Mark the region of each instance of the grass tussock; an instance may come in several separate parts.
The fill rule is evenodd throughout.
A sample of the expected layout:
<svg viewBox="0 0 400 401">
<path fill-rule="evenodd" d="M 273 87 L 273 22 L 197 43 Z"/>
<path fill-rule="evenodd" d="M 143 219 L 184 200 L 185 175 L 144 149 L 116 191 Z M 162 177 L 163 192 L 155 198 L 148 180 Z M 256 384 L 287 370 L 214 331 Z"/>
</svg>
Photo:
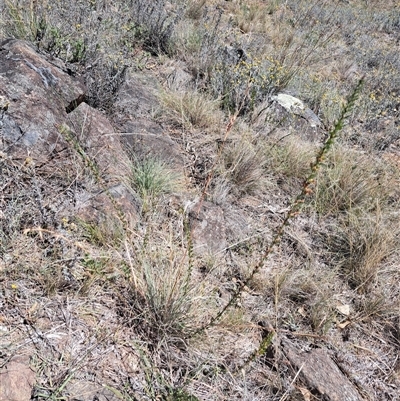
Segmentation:
<svg viewBox="0 0 400 401">
<path fill-rule="evenodd" d="M 164 92 L 160 97 L 162 108 L 162 118 L 172 124 L 190 131 L 190 130 L 197 129 L 207 130 L 212 132 L 217 130 L 221 123 L 222 115 L 218 109 L 217 101 L 211 99 L 202 93 L 190 91 L 178 92 Z"/>
<path fill-rule="evenodd" d="M 240 140 L 235 140 L 224 148 L 222 157 L 224 170 L 223 175 L 231 184 L 236 190 L 237 194 L 243 194 L 254 193 L 262 190 L 266 180 L 264 179 L 265 175 L 264 166 L 265 162 L 259 148 L 244 138 Z"/>
<path fill-rule="evenodd" d="M 155 198 L 161 195 L 161 194 L 170 192 L 177 188 L 178 177 L 174 175 L 172 170 L 170 169 L 163 163 L 154 159 L 148 159 L 141 162 L 136 162 L 132 169 L 132 182 L 134 187 L 142 198 L 151 197 Z"/>
<path fill-rule="evenodd" d="M 62 219 L 63 228 L 69 231 L 78 233 L 80 231 L 83 239 L 91 244 L 101 247 L 113 246 L 117 247 L 121 242 L 124 236 L 124 229 L 122 224 L 116 217 L 106 216 L 99 221 L 86 221 L 82 219 L 77 219 L 76 222 L 71 222 L 66 218 Z"/>
<path fill-rule="evenodd" d="M 127 296 L 124 300 L 122 311 L 126 324 L 138 327 L 144 339 L 151 339 L 159 341 L 182 341 L 185 336 L 192 328 L 193 322 L 197 320 L 195 316 L 195 294 L 191 282 L 190 271 L 186 270 L 187 264 L 182 255 L 176 260 L 158 258 L 154 261 L 149 260 L 148 254 L 143 264 L 132 279 L 132 286 L 128 289 Z"/>
<path fill-rule="evenodd" d="M 303 179 L 309 170 L 310 163 L 315 154 L 316 146 L 298 139 L 293 136 L 290 136 L 286 138 L 274 140 L 264 145 L 265 149 L 264 150 L 266 162 L 266 169 L 282 175 L 287 179 Z"/>
<path fill-rule="evenodd" d="M 378 207 L 374 212 L 367 213 L 365 210 L 354 210 L 349 212 L 342 220 L 337 233 L 334 237 L 333 244 L 334 257 L 343 269 L 351 287 L 358 291 L 366 293 L 376 282 L 377 277 L 384 266 L 383 262 L 394 253 L 398 245 L 396 238 L 399 233 L 399 226 L 395 221 L 391 221 L 390 216 L 384 216 Z"/>
<path fill-rule="evenodd" d="M 398 173 L 385 163 L 372 159 L 361 153 L 344 147 L 339 147 L 334 150 L 326 161 L 326 167 L 319 174 L 318 179 L 318 183 L 315 190 L 315 207 L 318 212 L 326 215 L 333 214 L 337 214 L 346 211 L 350 211 L 355 208 L 362 208 L 365 210 L 373 211 L 377 204 L 381 206 L 390 202 L 396 191 L 398 179 Z"/>
</svg>

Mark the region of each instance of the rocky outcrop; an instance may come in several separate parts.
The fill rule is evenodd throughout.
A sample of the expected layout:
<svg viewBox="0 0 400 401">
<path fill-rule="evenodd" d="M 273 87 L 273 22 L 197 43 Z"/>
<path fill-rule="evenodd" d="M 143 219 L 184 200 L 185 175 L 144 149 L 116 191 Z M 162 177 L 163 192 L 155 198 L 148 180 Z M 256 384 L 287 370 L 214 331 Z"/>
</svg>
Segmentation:
<svg viewBox="0 0 400 401">
<path fill-rule="evenodd" d="M 150 158 L 157 159 L 182 172 L 185 165 L 180 147 L 152 117 L 153 111 L 158 107 L 157 92 L 159 88 L 152 78 L 127 70 L 126 80 L 116 95 L 114 114 L 118 132 L 114 130 L 113 126 L 106 116 L 86 103 L 86 88 L 80 80 L 69 75 L 65 66 L 38 53 L 26 41 L 8 40 L 0 44 L 0 97 L 1 101 L 0 130 L 1 150 L 7 160 L 17 163 L 26 174 L 26 192 L 31 191 L 30 201 L 39 211 L 26 225 L 55 226 L 66 216 L 79 216 L 85 219 L 98 220 L 103 215 L 109 215 L 117 207 L 126 215 L 135 215 L 139 207 L 132 190 L 124 184 L 131 173 L 130 153 L 135 158 Z M 226 232 L 223 209 L 206 201 L 192 208 L 190 214 L 193 239 L 196 251 L 201 254 L 222 252 L 226 247 Z M 13 196 L 13 186 L 8 186 L 9 196 Z"/>
<path fill-rule="evenodd" d="M 78 80 L 74 79 L 40 55 L 26 42 L 14 40 L 6 40 L 0 44 L 0 93 L 8 102 L 8 107 L 1 121 L 1 137 L 3 144 L 9 152 L 20 154 L 24 151 L 36 159 L 43 161 L 51 154 L 59 152 L 64 148 L 66 144 L 59 132 L 61 126 L 67 119 L 67 110 L 73 109 L 73 105 L 78 105 L 85 98 L 85 86 Z"/>
<path fill-rule="evenodd" d="M 121 133 L 120 137 L 127 151 L 140 159 L 148 158 L 155 159 L 181 171 L 184 169 L 184 163 L 179 145 L 171 139 L 166 130 L 151 117 L 160 107 L 157 95 L 161 90 L 154 79 L 143 74 L 138 74 L 131 70 L 127 70 L 126 79 L 117 94 L 116 101 L 114 107 L 115 120 Z"/>
<path fill-rule="evenodd" d="M 39 202 L 42 215 L 48 214 L 38 222 L 43 225 L 55 225 L 63 216 L 80 214 L 90 217 L 97 218 L 99 214 L 110 212 L 110 209 L 120 208 L 126 214 L 135 215 L 137 209 L 129 188 L 122 185 L 121 178 L 128 176 L 130 171 L 129 160 L 109 120 L 99 111 L 85 103 L 86 88 L 80 80 L 69 75 L 61 62 L 50 59 L 38 53 L 26 42 L 15 40 L 6 40 L 0 44 L 0 96 L 3 104 L 0 114 L 0 149 L 10 162 L 25 168 L 31 182 L 28 187 L 35 187 L 33 198 Z M 7 190 L 12 191 L 11 185 Z"/>
</svg>

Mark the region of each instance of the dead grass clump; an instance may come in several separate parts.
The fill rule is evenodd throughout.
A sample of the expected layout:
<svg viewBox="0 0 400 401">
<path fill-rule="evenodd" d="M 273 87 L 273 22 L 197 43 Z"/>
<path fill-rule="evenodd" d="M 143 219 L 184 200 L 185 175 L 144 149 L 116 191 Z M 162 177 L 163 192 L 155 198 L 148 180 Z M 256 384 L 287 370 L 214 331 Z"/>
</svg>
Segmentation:
<svg viewBox="0 0 400 401">
<path fill-rule="evenodd" d="M 266 4 L 257 0 L 253 1 L 241 2 L 239 4 L 236 2 L 231 5 L 230 10 L 234 17 L 233 21 L 234 25 L 239 29 L 241 33 L 261 33 L 265 32 L 265 26 L 267 22 L 268 15 L 271 13 L 274 8 L 273 2 Z"/>
<path fill-rule="evenodd" d="M 394 319 L 398 316 L 399 306 L 400 306 L 395 293 L 394 292 L 386 291 L 382 288 L 379 288 L 381 292 L 373 291 L 361 295 L 355 302 L 355 320 L 359 322 L 364 322 L 369 323 L 374 322 L 377 324 L 381 324 L 386 321 Z"/>
<path fill-rule="evenodd" d="M 202 93 L 190 91 L 180 92 L 175 92 L 169 91 L 161 94 L 160 98 L 163 109 L 163 117 L 170 123 L 189 130 L 197 129 L 203 129 L 213 131 L 217 130 L 223 120 L 222 113 L 218 110 L 218 106 L 217 102 L 210 99 Z"/>
<path fill-rule="evenodd" d="M 186 8 L 185 16 L 190 19 L 197 20 L 199 20 L 202 16 L 204 11 L 203 9 L 207 2 L 207 0 L 190 0 L 188 3 L 187 10 Z"/>
<path fill-rule="evenodd" d="M 151 238 L 152 234 L 148 233 L 145 237 L 141 247 L 136 251 L 137 257 L 130 260 L 129 282 L 125 291 L 123 291 L 120 299 L 121 303 L 120 312 L 124 324 L 136 328 L 138 333 L 147 341 L 149 340 L 169 343 L 180 342 L 193 328 L 195 323 L 198 319 L 201 308 L 195 308 L 199 300 L 199 293 L 192 280 L 192 266 L 187 251 L 179 249 L 172 239 L 158 244 Z"/>
<path fill-rule="evenodd" d="M 315 190 L 315 207 L 318 212 L 324 215 L 336 214 L 358 207 L 362 207 L 366 210 L 374 210 L 377 204 L 382 205 L 388 201 L 395 190 L 396 180 L 396 172 L 383 163 L 379 161 L 353 150 L 343 147 L 336 147 L 331 153 L 326 162 L 326 167 L 319 172 L 317 178 L 317 184 Z"/>
<path fill-rule="evenodd" d="M 396 250 L 397 244 L 396 237 L 399 233 L 399 226 L 380 210 L 378 209 L 373 212 L 369 212 L 362 209 L 356 209 L 349 212 L 340 220 L 338 230 L 332 237 L 331 249 L 334 259 L 342 268 L 351 287 L 362 293 L 366 293 L 376 282 L 377 277 L 383 267 L 383 262 Z"/>
<path fill-rule="evenodd" d="M 345 98 L 342 86 L 347 85 L 343 82 L 343 85 L 338 85 L 337 82 L 332 82 L 332 76 L 336 77 L 337 81 L 345 81 L 348 79 L 351 83 L 353 80 L 346 76 L 356 69 L 353 64 L 346 59 L 335 63 L 325 63 L 324 67 L 319 68 L 317 73 L 311 74 L 309 70 L 302 71 L 291 81 L 291 85 L 301 94 L 301 98 L 311 110 L 315 111 L 324 123 L 328 127 L 333 125 L 339 117 L 342 108 L 345 103 Z"/>
<path fill-rule="evenodd" d="M 321 269 L 315 265 L 308 267 L 290 265 L 288 268 L 284 268 L 280 271 L 275 273 L 270 285 L 274 294 L 275 318 L 279 327 L 290 330 L 301 331 L 302 329 L 311 330 L 317 333 L 325 335 L 334 324 L 336 316 L 335 308 L 336 302 L 334 298 L 336 294 L 332 284 L 337 278 L 337 271 Z"/>
<path fill-rule="evenodd" d="M 138 302 L 134 308 L 139 315 L 136 318 L 140 326 L 145 327 L 149 330 L 150 338 L 154 336 L 160 339 L 169 339 L 172 337 L 178 337 L 188 331 L 188 326 L 190 323 L 192 300 L 193 295 L 189 291 L 189 284 L 190 278 L 182 270 L 182 266 L 177 266 L 176 262 L 171 264 L 160 260 L 160 263 L 151 265 L 147 263 L 142 266 L 142 276 L 136 288 L 134 296 Z"/>
<path fill-rule="evenodd" d="M 7 158 L 4 153 L 0 153 L 0 185 L 2 189 L 0 196 L 0 252 L 6 248 L 15 235 L 18 235 L 24 229 L 31 226 L 36 226 L 44 223 L 43 209 L 40 211 L 40 201 L 37 194 L 40 190 L 36 179 L 32 176 L 35 169 L 31 170 L 29 165 L 26 161 L 31 161 L 28 157 L 23 164 L 12 159 L 11 157 Z"/>
<path fill-rule="evenodd" d="M 265 144 L 265 157 L 267 161 L 265 167 L 274 174 L 280 176 L 282 175 L 288 178 L 300 179 L 304 179 L 309 170 L 311 162 L 315 156 L 316 146 L 312 144 L 302 141 L 297 138 L 291 136 L 281 140 L 269 141 Z"/>
<path fill-rule="evenodd" d="M 248 140 L 244 138 L 240 140 L 236 140 L 230 144 L 227 145 L 222 154 L 223 169 L 224 169 L 223 175 L 235 188 L 237 193 L 242 194 L 254 193 L 262 190 L 266 182 L 265 171 L 263 168 L 265 162 L 259 149 Z"/>
</svg>

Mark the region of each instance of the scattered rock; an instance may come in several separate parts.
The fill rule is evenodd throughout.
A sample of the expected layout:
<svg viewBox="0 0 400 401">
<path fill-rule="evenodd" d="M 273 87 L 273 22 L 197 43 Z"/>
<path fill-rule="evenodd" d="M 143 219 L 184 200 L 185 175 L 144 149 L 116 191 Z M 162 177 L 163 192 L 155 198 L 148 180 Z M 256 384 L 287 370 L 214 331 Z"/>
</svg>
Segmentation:
<svg viewBox="0 0 400 401">
<path fill-rule="evenodd" d="M 118 135 L 107 118 L 97 110 L 92 108 L 85 103 L 83 103 L 71 113 L 67 122 L 68 128 L 72 129 L 74 135 L 80 147 L 90 159 L 96 162 L 96 168 L 98 168 L 103 180 L 109 184 L 114 185 L 119 181 L 120 177 L 128 172 L 129 160 L 122 147 Z"/>
<path fill-rule="evenodd" d="M 28 358 L 20 357 L 15 357 L 2 369 L 0 371 L 0 401 L 30 401 L 32 391 L 35 381 L 35 374 L 29 366 L 29 362 Z"/>
<path fill-rule="evenodd" d="M 140 75 L 128 70 L 126 81 L 122 86 L 117 95 L 117 99 L 115 103 L 115 119 L 121 132 L 120 137 L 128 152 L 139 159 L 144 158 L 151 158 L 156 159 L 169 165 L 176 168 L 183 169 L 184 164 L 179 145 L 172 140 L 169 136 L 165 135 L 165 130 L 152 117 L 153 112 L 159 108 L 159 101 L 155 94 L 160 92 L 154 77 L 149 75 Z"/>
<path fill-rule="evenodd" d="M 129 69 L 126 74 L 126 78 L 124 83 L 121 87 L 117 94 L 116 100 L 113 107 L 119 121 L 123 125 L 124 121 L 134 120 L 141 117 L 149 118 L 155 109 L 159 108 L 159 104 L 156 93 L 160 91 L 153 76 L 136 73 Z"/>
<path fill-rule="evenodd" d="M 315 349 L 310 352 L 301 352 L 292 344 L 288 341 L 284 341 L 283 344 L 284 353 L 290 362 L 296 369 L 301 370 L 301 374 L 307 383 L 310 390 L 315 390 L 323 396 L 325 401 L 364 401 L 354 386 L 346 376 L 341 371 L 324 349 Z"/>
<path fill-rule="evenodd" d="M 187 71 L 188 67 L 184 62 L 180 61 L 174 61 L 169 62 L 171 63 L 161 72 L 166 82 L 169 89 L 177 91 L 189 89 L 193 80 L 192 75 Z"/>
<path fill-rule="evenodd" d="M 226 233 L 230 243 L 234 243 L 238 241 L 242 240 L 248 235 L 249 231 L 249 223 L 243 211 L 236 207 L 232 205 L 223 205 L 224 215 L 226 227 Z"/>
</svg>

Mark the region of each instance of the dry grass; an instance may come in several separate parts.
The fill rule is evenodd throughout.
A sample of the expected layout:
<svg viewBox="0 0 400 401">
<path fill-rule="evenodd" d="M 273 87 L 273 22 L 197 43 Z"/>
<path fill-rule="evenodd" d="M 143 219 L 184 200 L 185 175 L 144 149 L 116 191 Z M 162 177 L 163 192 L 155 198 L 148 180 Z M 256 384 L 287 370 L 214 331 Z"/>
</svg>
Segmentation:
<svg viewBox="0 0 400 401">
<path fill-rule="evenodd" d="M 31 40 L 78 71 L 93 71 L 84 77 L 90 88 L 91 105 L 109 110 L 128 65 L 144 68 L 134 54 L 145 52 L 160 65 L 159 53 L 186 61 L 198 90 L 189 89 L 159 94 L 163 107 L 159 117 L 182 147 L 183 158 L 202 172 L 189 174 L 195 185 L 190 185 L 157 160 L 141 160 L 133 165 L 131 177 L 124 177 L 142 202 L 142 212 L 131 225 L 125 224 L 118 210 L 93 220 L 59 214 L 60 205 L 70 202 L 64 187 L 73 188 L 76 181 L 92 190 L 102 179 L 100 170 L 95 177 L 72 148 L 67 152 L 71 165 L 47 170 L 5 155 L 7 148 L 0 142 L 0 279 L 0 364 L 22 351 L 29 355 L 38 379 L 33 395 L 35 400 L 60 400 L 75 397 L 74 386 L 84 381 L 112 388 L 119 399 L 206 400 L 257 399 L 271 401 L 303 398 L 298 389 L 306 386 L 291 368 L 284 355 L 281 339 L 296 338 L 301 347 L 327 347 L 343 358 L 337 363 L 378 399 L 396 400 L 398 387 L 399 307 L 399 171 L 382 152 L 388 149 L 395 155 L 398 136 L 397 46 L 393 40 L 398 23 L 397 8 L 379 4 L 291 1 L 188 1 L 154 2 L 133 1 L 134 8 L 127 10 L 127 3 L 117 2 L 111 6 L 95 1 L 84 5 L 10 0 L 0 3 L 0 36 L 12 35 Z M 249 113 L 270 94 L 286 89 L 303 100 L 330 125 L 335 119 L 354 76 L 348 72 L 354 64 L 366 75 L 367 85 L 345 131 L 348 142 L 337 143 L 312 187 L 314 193 L 302 216 L 293 221 L 260 271 L 249 281 L 231 307 L 210 327 L 200 330 L 222 310 L 249 275 L 276 228 L 281 225 L 287 209 L 309 171 L 317 146 L 302 141 L 294 134 L 281 139 L 257 136 L 248 120 Z M 214 259 L 194 255 L 184 202 L 202 197 L 222 206 L 226 230 L 236 230 L 229 222 L 227 210 L 232 204 L 249 227 L 247 233 Z M 214 141 L 233 111 L 239 125 L 247 126 L 246 131 L 229 131 L 228 141 Z M 249 58 L 238 64 L 234 51 L 241 48 Z M 168 194 L 177 192 L 178 206 L 169 205 Z M 204 186 L 213 167 L 215 175 L 209 187 Z M 294 133 L 284 120 L 279 131 Z M 344 305 L 350 308 L 347 316 L 337 308 Z M 87 68 L 99 59 L 97 68 Z M 262 342 L 272 333 L 269 343 Z"/>
<path fill-rule="evenodd" d="M 265 26 L 268 20 L 268 16 L 276 6 L 273 1 L 267 5 L 257 0 L 255 1 L 239 2 L 235 1 L 228 5 L 228 9 L 234 16 L 234 24 L 240 31 L 240 32 L 245 34 L 250 33 L 261 33 L 265 32 Z"/>
<path fill-rule="evenodd" d="M 380 271 L 384 266 L 383 262 L 394 253 L 398 245 L 396 238 L 399 234 L 400 228 L 396 221 L 391 221 L 390 216 L 383 215 L 378 206 L 374 212 L 367 212 L 363 209 L 352 210 L 343 218 L 333 241 L 333 247 L 334 257 L 342 267 L 351 286 L 357 291 L 366 293 L 369 289 L 375 285 L 377 277 Z M 392 217 L 396 220 L 396 215 Z"/>
<path fill-rule="evenodd" d="M 378 203 L 381 208 L 396 197 L 399 176 L 397 171 L 387 164 L 364 154 L 345 147 L 337 147 L 331 154 L 326 162 L 326 166 L 319 174 L 318 179 L 318 183 L 315 190 L 315 207 L 318 212 L 326 215 L 338 213 L 355 208 L 364 208 L 364 210 L 373 211 Z"/>
<path fill-rule="evenodd" d="M 186 11 L 186 16 L 190 19 L 197 20 L 201 18 L 203 14 L 205 5 L 206 5 L 207 1 L 208 0 L 190 0 Z"/>
<path fill-rule="evenodd" d="M 194 328 L 193 326 L 198 319 L 196 305 L 198 301 L 199 293 L 192 281 L 192 267 L 187 251 L 179 249 L 175 243 L 159 243 L 157 251 L 152 249 L 154 242 L 148 238 L 149 246 L 143 245 L 142 249 L 137 250 L 142 254 L 139 260 L 132 261 L 130 276 L 130 283 L 121 300 L 121 311 L 124 322 L 127 326 L 136 327 L 144 341 L 151 339 L 156 342 L 179 343 L 183 341 L 185 336 Z"/>
<path fill-rule="evenodd" d="M 283 138 L 269 141 L 264 145 L 264 150 L 266 162 L 266 169 L 272 171 L 277 175 L 281 175 L 287 179 L 303 180 L 309 170 L 310 163 L 312 161 L 316 151 L 316 145 L 305 142 L 298 138 L 296 133 Z"/>
<path fill-rule="evenodd" d="M 256 193 L 260 191 L 264 188 L 267 181 L 264 168 L 265 162 L 261 153 L 261 150 L 255 145 L 250 142 L 250 138 L 242 137 L 242 139 L 234 140 L 225 146 L 222 155 L 223 171 L 223 175 L 231 184 L 235 188 L 235 192 L 239 194 L 247 194 Z"/>
<path fill-rule="evenodd" d="M 201 93 L 192 91 L 174 92 L 165 92 L 160 95 L 160 99 L 162 106 L 162 118 L 171 124 L 188 130 L 199 129 L 206 130 L 212 132 L 216 131 L 220 125 L 222 120 L 222 115 L 218 109 L 218 103 Z"/>
</svg>

